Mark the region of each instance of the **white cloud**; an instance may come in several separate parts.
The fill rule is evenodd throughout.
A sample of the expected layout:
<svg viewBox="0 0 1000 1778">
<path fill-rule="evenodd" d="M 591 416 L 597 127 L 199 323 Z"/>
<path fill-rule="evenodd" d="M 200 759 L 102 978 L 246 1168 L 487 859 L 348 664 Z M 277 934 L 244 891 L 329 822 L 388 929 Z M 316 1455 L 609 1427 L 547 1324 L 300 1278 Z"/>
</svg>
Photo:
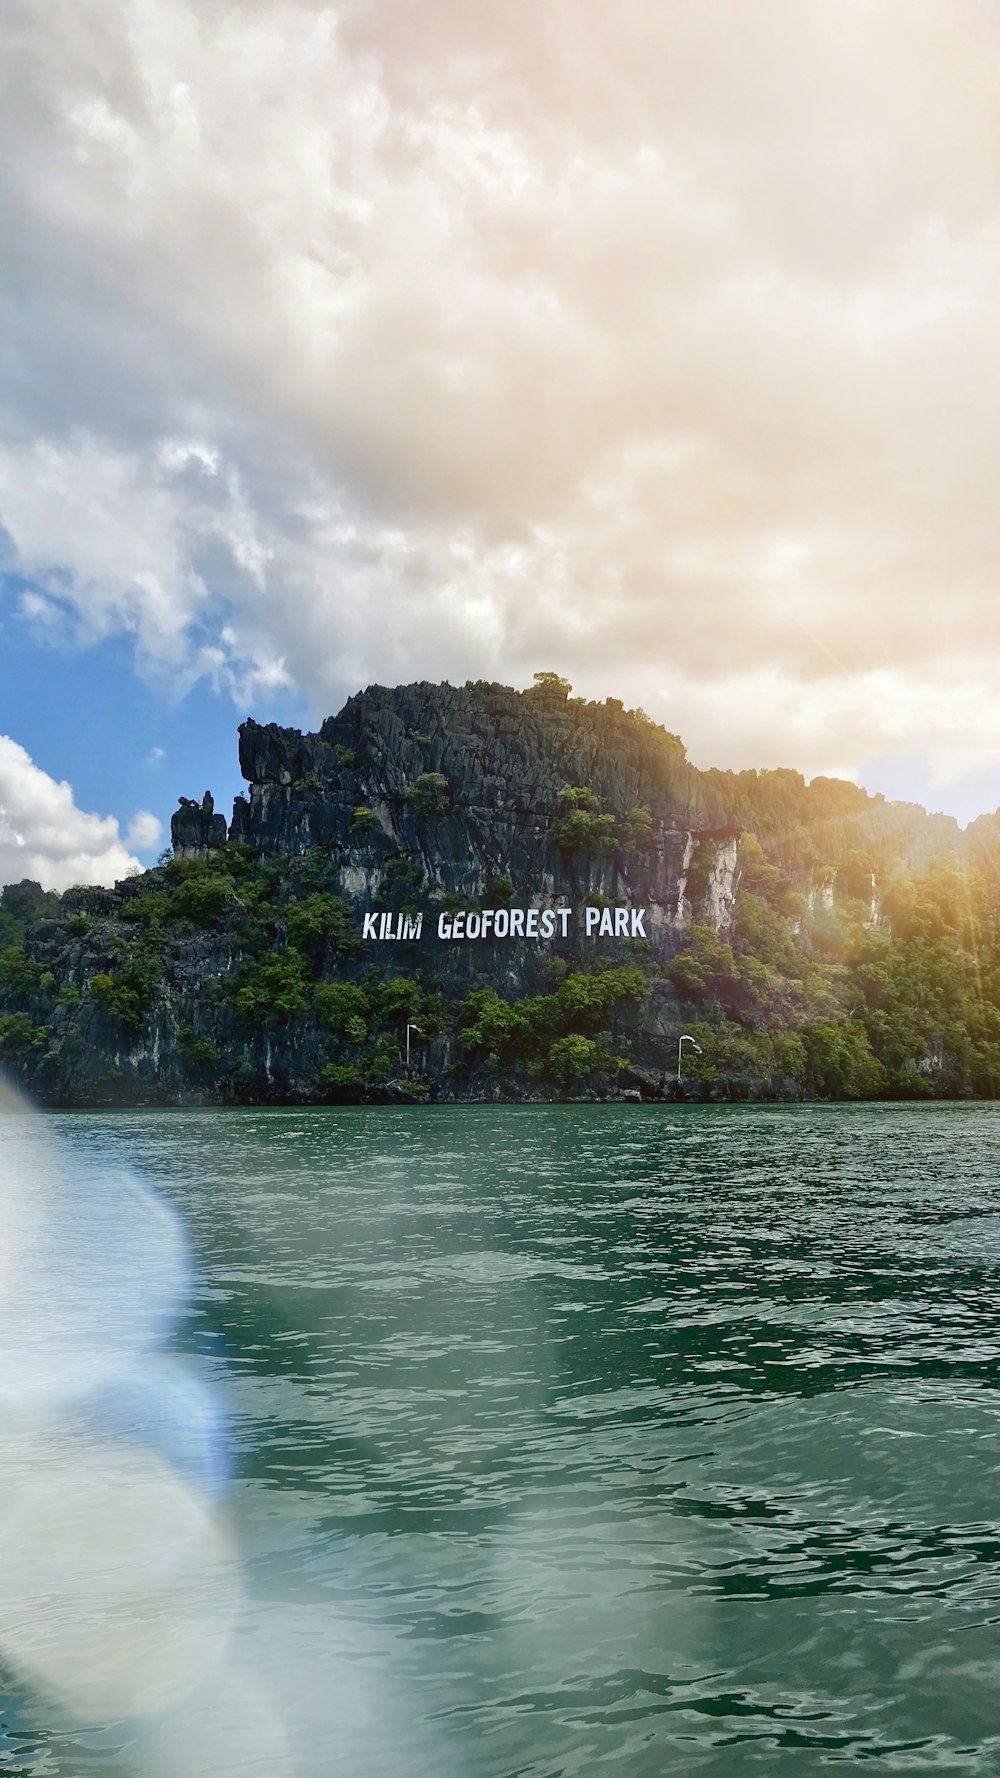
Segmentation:
<svg viewBox="0 0 1000 1778">
<path fill-rule="evenodd" d="M 24 748 L 8 737 L 0 736 L 0 885 L 33 878 L 45 888 L 61 890 L 75 884 L 112 884 L 138 863 L 121 839 L 116 819 L 83 812 L 76 806 L 71 785 L 54 780 L 34 763 Z M 144 823 L 143 832 L 150 833 L 149 822 L 160 828 L 154 817 L 142 814 L 131 826 L 129 844 L 150 843 L 131 838 L 137 823 Z"/>
<path fill-rule="evenodd" d="M 509 676 L 553 665 L 591 695 L 613 691 L 669 720 L 706 764 L 724 731 L 733 763 L 779 759 L 811 769 L 856 769 L 872 751 L 926 749 L 939 776 L 1000 759 L 980 691 L 1000 672 L 1000 510 L 995 497 L 1000 284 L 1000 21 L 976 0 L 925 0 L 902 32 L 891 0 L 776 0 L 526 4 L 471 8 L 451 0 L 374 0 L 363 8 L 221 0 L 85 0 L 43 16 L 14 0 L 0 29 L 1 221 L 11 276 L 0 316 L 13 369 L 0 396 L 0 513 L 11 561 L 31 580 L 24 620 L 85 638 L 130 633 L 145 668 L 180 690 L 202 674 L 243 702 L 285 685 L 304 688 L 319 713 L 372 678 Z"/>
<path fill-rule="evenodd" d="M 677 728 L 701 764 L 733 768 L 786 766 L 791 758 L 807 776 L 818 773 L 857 778 L 860 760 L 925 751 L 924 737 L 934 736 L 934 756 L 929 762 L 930 789 L 939 793 L 1000 758 L 1000 715 L 982 662 L 969 658 L 957 663 L 949 660 L 914 679 L 889 666 L 847 674 L 833 672 L 812 682 L 810 700 L 804 700 L 797 680 L 774 667 L 737 669 L 727 677 L 704 684 L 676 677 L 663 684 L 649 712 Z M 1000 801 L 1000 780 L 992 793 Z"/>
<path fill-rule="evenodd" d="M 125 844 L 139 852 L 148 852 L 159 845 L 163 830 L 161 821 L 149 811 L 138 811 L 131 820 L 125 835 Z"/>
</svg>

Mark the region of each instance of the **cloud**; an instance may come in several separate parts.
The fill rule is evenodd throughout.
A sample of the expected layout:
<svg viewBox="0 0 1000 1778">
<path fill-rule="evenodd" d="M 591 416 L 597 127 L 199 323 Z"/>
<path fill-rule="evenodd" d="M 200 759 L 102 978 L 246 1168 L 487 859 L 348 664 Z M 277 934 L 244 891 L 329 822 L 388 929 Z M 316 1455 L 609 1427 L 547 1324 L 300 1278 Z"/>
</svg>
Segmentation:
<svg viewBox="0 0 1000 1778">
<path fill-rule="evenodd" d="M 133 636 L 143 669 L 179 692 L 203 675 L 243 705 L 279 687 L 301 687 L 319 713 L 370 679 L 529 676 L 553 665 L 591 695 L 616 691 L 683 732 L 701 761 L 775 761 L 854 771 L 874 752 L 926 750 L 939 777 L 1000 762 L 1000 733 L 984 716 L 983 692 L 1000 670 L 1000 512 L 995 497 L 1000 281 L 1000 23 L 978 0 L 925 0 L 902 35 L 890 0 L 703 0 L 470 7 L 458 0 L 373 0 L 363 8 L 221 0 L 85 0 L 45 18 L 15 0 L 4 17 L 0 215 L 10 274 L 0 313 L 11 369 L 0 399 L 0 509 L 8 564 L 30 581 L 23 619 L 85 641 L 119 631 Z"/>
<path fill-rule="evenodd" d="M 161 821 L 149 811 L 138 811 L 129 824 L 125 837 L 125 844 L 137 851 L 150 851 L 158 845 L 161 839 L 163 830 Z"/>
<path fill-rule="evenodd" d="M 116 819 L 83 812 L 76 805 L 70 784 L 54 780 L 34 763 L 25 749 L 8 737 L 0 736 L 0 885 L 33 878 L 45 888 L 61 890 L 75 884 L 111 884 L 139 865 L 121 839 Z M 128 844 L 152 845 L 159 836 L 159 823 L 150 815 L 137 816 L 129 831 Z M 158 830 L 154 839 L 138 838 L 137 831 L 149 836 L 152 824 Z"/>
</svg>

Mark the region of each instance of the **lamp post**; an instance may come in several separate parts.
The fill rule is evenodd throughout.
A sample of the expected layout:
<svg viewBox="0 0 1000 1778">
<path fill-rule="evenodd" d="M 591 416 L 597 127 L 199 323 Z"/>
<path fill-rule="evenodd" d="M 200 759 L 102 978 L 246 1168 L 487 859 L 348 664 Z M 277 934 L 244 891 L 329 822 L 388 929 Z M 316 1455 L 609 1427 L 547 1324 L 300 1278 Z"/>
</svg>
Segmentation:
<svg viewBox="0 0 1000 1778">
<path fill-rule="evenodd" d="M 691 1036 L 682 1033 L 678 1040 L 677 1082 L 680 1083 L 681 1079 L 682 1045 L 686 1042 L 692 1045 L 697 1053 L 702 1054 L 701 1048 Z"/>
</svg>

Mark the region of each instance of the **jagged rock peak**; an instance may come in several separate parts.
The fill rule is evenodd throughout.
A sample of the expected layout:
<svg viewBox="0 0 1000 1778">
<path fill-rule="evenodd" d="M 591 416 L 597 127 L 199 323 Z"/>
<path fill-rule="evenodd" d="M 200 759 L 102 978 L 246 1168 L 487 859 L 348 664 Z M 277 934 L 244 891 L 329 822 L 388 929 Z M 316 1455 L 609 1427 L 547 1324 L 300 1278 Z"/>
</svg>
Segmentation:
<svg viewBox="0 0 1000 1778">
<path fill-rule="evenodd" d="M 371 797 L 399 799 L 423 772 L 440 772 L 448 779 L 453 804 L 551 815 L 565 784 L 586 784 L 618 815 L 641 803 L 687 826 L 709 827 L 726 822 L 723 798 L 687 761 L 679 739 L 612 697 L 601 703 L 568 698 L 547 686 L 522 692 L 490 682 L 471 682 L 462 687 L 419 682 L 392 688 L 374 685 L 355 695 L 314 734 L 248 720 L 240 727 L 240 766 L 251 787 L 272 784 L 346 791 L 353 783 Z"/>
<path fill-rule="evenodd" d="M 171 838 L 174 856 L 179 859 L 191 859 L 208 856 L 227 844 L 228 830 L 225 815 L 214 813 L 214 799 L 207 789 L 200 803 L 185 796 L 179 796 L 179 806 L 171 818 Z"/>
</svg>

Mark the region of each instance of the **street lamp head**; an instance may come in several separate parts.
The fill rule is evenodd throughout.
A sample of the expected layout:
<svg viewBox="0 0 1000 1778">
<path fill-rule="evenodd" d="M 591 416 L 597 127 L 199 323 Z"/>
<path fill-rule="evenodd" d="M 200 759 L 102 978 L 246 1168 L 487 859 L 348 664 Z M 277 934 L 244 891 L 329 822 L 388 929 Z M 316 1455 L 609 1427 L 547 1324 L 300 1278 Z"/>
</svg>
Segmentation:
<svg viewBox="0 0 1000 1778">
<path fill-rule="evenodd" d="M 683 1045 L 686 1042 L 692 1045 L 698 1054 L 702 1053 L 701 1046 L 697 1044 L 696 1040 L 688 1034 L 681 1033 L 678 1039 L 677 1056 L 677 1081 L 680 1082 L 682 1061 Z"/>
</svg>

